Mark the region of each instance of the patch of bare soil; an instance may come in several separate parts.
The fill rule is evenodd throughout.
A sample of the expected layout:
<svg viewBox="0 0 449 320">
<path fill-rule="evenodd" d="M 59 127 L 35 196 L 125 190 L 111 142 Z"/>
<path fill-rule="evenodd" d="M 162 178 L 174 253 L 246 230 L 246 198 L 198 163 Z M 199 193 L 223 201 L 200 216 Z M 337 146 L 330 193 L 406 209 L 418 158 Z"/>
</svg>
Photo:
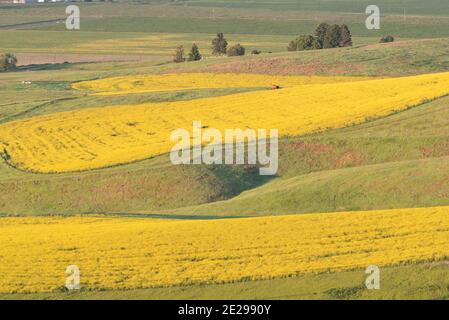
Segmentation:
<svg viewBox="0 0 449 320">
<path fill-rule="evenodd" d="M 296 152 L 300 154 L 306 154 L 315 156 L 319 156 L 323 154 L 328 154 L 335 151 L 334 150 L 330 145 L 322 144 L 323 143 L 310 142 L 296 141 L 294 142 L 282 143 L 282 147 L 289 149 Z"/>
<path fill-rule="evenodd" d="M 135 61 L 143 61 L 151 59 L 153 57 L 145 56 L 119 55 L 106 55 L 84 54 L 59 54 L 37 53 L 18 53 L 16 55 L 18 59 L 18 65 L 21 66 L 36 64 L 54 64 L 67 62 L 69 63 L 92 62 L 112 62 Z"/>
<path fill-rule="evenodd" d="M 318 60 L 305 62 L 290 58 L 255 58 L 236 61 L 221 62 L 216 64 L 210 65 L 200 69 L 201 72 L 222 73 L 251 73 L 258 74 L 281 75 L 341 75 L 346 74 L 350 69 L 352 73 L 360 68 L 356 65 L 351 64 L 331 65 L 325 64 Z M 194 72 L 191 70 L 182 70 L 182 72 Z M 172 72 L 180 72 L 180 70 L 178 69 Z"/>
<path fill-rule="evenodd" d="M 336 169 L 348 167 L 361 166 L 364 162 L 365 164 L 365 158 L 363 154 L 355 151 L 347 151 L 335 158 L 333 163 L 331 163 L 331 167 L 332 169 Z"/>
<path fill-rule="evenodd" d="M 310 142 L 296 141 L 294 142 L 287 142 L 281 143 L 281 149 L 294 158 L 296 158 L 294 161 L 300 162 L 308 168 L 318 168 L 321 170 L 333 170 L 343 168 L 360 166 L 368 162 L 364 154 L 351 149 L 341 150 L 335 148 L 331 145 L 325 144 L 318 142 Z"/>
<path fill-rule="evenodd" d="M 420 149 L 422 156 L 426 158 L 439 157 L 448 156 L 449 154 L 449 140 L 445 141 L 441 141 L 436 143 L 429 147 L 421 147 Z"/>
</svg>

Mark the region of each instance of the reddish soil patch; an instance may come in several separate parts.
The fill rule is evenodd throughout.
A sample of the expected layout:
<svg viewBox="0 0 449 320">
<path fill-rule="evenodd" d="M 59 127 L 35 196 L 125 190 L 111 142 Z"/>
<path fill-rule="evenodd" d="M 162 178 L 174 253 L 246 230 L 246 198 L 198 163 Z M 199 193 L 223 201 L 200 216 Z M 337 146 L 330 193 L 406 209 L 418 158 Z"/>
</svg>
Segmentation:
<svg viewBox="0 0 449 320">
<path fill-rule="evenodd" d="M 347 151 L 337 157 L 331 165 L 332 169 L 335 169 L 349 167 L 358 166 L 362 165 L 365 161 L 363 154 L 353 151 Z"/>
<path fill-rule="evenodd" d="M 360 152 L 347 148 L 343 149 L 331 145 L 318 142 L 309 142 L 298 141 L 294 142 L 285 142 L 281 144 L 281 149 L 286 156 L 290 159 L 289 162 L 297 165 L 301 168 L 312 171 L 319 170 L 332 170 L 336 169 L 360 166 L 367 163 L 366 155 Z"/>
<path fill-rule="evenodd" d="M 318 60 L 305 62 L 290 58 L 259 58 L 255 59 L 248 59 L 235 61 L 221 62 L 202 68 L 199 70 L 181 70 L 181 72 L 199 72 L 197 71 L 216 73 L 251 73 L 258 74 L 281 75 L 341 75 L 346 74 L 349 69 L 352 73 L 360 69 L 357 65 L 344 63 L 338 65 L 332 64 L 331 65 L 325 64 Z M 180 72 L 180 69 L 168 71 L 171 72 Z"/>
<path fill-rule="evenodd" d="M 437 157 L 448 156 L 449 154 L 449 140 L 446 141 L 438 142 L 433 145 L 430 147 L 422 147 L 421 146 L 420 151 L 423 157 L 428 158 L 433 157 Z"/>
<path fill-rule="evenodd" d="M 320 143 L 306 143 L 302 141 L 291 142 L 284 143 L 283 142 L 282 147 L 287 148 L 291 150 L 293 149 L 296 152 L 303 154 L 310 154 L 316 156 L 318 156 L 324 154 L 328 154 L 334 151 L 332 147 L 328 145 Z"/>
</svg>

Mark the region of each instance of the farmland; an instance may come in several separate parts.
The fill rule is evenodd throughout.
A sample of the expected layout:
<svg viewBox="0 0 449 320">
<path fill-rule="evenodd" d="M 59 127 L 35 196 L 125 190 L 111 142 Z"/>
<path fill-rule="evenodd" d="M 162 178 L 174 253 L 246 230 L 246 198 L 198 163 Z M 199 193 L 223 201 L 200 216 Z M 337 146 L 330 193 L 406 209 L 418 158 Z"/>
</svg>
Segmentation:
<svg viewBox="0 0 449 320">
<path fill-rule="evenodd" d="M 65 31 L 65 4 L 0 5 L 0 53 L 13 52 L 19 57 L 18 69 L 0 73 L 0 153 L 8 152 L 0 167 L 0 299 L 405 299 L 448 299 L 449 121 L 449 8 L 444 1 L 378 1 L 382 11 L 382 30 L 366 30 L 364 10 L 369 1 L 348 0 L 316 1 L 244 1 L 192 0 L 174 3 L 148 0 L 139 2 L 81 3 L 81 31 Z M 170 132 L 177 128 L 191 129 L 193 121 L 201 121 L 204 128 L 279 128 L 279 169 L 276 176 L 259 176 L 258 165 L 173 165 L 168 157 Z M 353 36 L 353 47 L 287 53 L 286 45 L 300 34 L 311 34 L 320 22 L 348 24 Z M 223 32 L 230 45 L 241 43 L 248 53 L 241 57 L 212 56 L 210 43 L 218 32 Z M 182 44 L 187 52 L 195 42 L 204 58 L 198 62 L 172 63 L 175 48 Z M 382 290 L 364 290 L 365 268 L 373 263 L 381 268 Z M 81 291 L 68 292 L 64 287 L 69 264 L 81 268 Z M 390 33 L 397 39 L 394 43 L 380 44 L 379 38 Z"/>
<path fill-rule="evenodd" d="M 74 261 L 82 269 L 85 288 L 89 290 L 102 289 L 129 289 L 229 282 L 285 277 L 300 274 L 331 272 L 359 269 L 371 264 L 385 266 L 427 261 L 439 261 L 447 257 L 449 225 L 447 218 L 448 207 L 435 208 L 411 209 L 371 212 L 352 212 L 333 214 L 319 214 L 256 218 L 199 221 L 131 218 L 78 217 L 66 218 L 0 218 L 1 238 L 2 242 L 0 271 L 3 275 L 0 286 L 5 292 L 47 292 L 57 290 L 64 281 L 64 269 Z"/>
<path fill-rule="evenodd" d="M 379 117 L 449 94 L 449 73 L 404 78 L 350 82 L 346 83 L 298 85 L 281 90 L 239 94 L 181 102 L 135 105 L 131 107 L 119 106 L 48 115 L 15 122 L 11 122 L 0 127 L 2 146 L 11 158 L 7 162 L 17 168 L 34 172 L 58 172 L 75 171 L 103 167 L 141 160 L 170 151 L 169 133 L 178 128 L 189 128 L 192 122 L 201 119 L 203 125 L 221 130 L 243 127 L 256 128 L 279 128 L 281 136 L 306 134 L 330 128 L 336 128 L 351 124 L 361 123 L 367 119 Z M 190 81 L 203 76 L 193 74 L 186 77 L 178 77 L 182 89 Z M 256 86 L 262 84 L 253 81 L 255 76 L 249 76 L 248 82 L 254 82 Z M 328 96 L 322 97 L 321 90 L 326 90 Z M 130 110 L 123 114 L 124 107 Z M 207 75 L 204 83 L 210 81 Z M 182 117 L 178 110 L 184 110 Z M 260 115 L 270 115 L 269 119 Z M 295 80 L 287 76 L 286 80 Z M 112 88 L 116 86 L 112 81 Z M 201 86 L 201 80 L 197 85 Z"/>
</svg>

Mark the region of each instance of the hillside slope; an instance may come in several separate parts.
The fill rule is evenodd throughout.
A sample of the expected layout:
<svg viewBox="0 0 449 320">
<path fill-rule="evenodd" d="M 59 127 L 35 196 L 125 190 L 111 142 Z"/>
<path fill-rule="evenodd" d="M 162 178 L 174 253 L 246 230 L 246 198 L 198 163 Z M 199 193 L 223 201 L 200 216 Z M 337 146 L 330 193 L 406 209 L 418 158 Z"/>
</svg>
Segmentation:
<svg viewBox="0 0 449 320">
<path fill-rule="evenodd" d="M 449 127 L 448 123 L 449 111 L 449 96 L 412 109 L 381 119 L 356 126 L 327 132 L 309 137 L 291 139 L 283 142 L 280 160 L 280 177 L 262 186 L 246 192 L 230 200 L 170 211 L 174 214 L 194 213 L 199 214 L 253 215 L 350 210 L 364 210 L 409 207 L 419 207 L 448 204 L 449 188 Z"/>
<path fill-rule="evenodd" d="M 397 162 L 318 172 L 287 179 L 278 179 L 262 186 L 245 192 L 234 198 L 227 200 L 193 207 L 189 207 L 168 211 L 173 214 L 241 216 L 274 215 L 316 212 L 327 212 L 384 209 L 408 207 L 424 207 L 449 204 L 449 157 L 432 159 Z"/>
<path fill-rule="evenodd" d="M 158 212 L 231 198 L 246 190 L 259 186 L 270 180 L 260 180 L 253 168 L 235 168 L 219 169 L 220 174 L 213 173 L 213 168 L 191 166 L 171 168 L 167 156 L 163 155 L 150 160 L 82 173 L 52 174 L 36 174 L 20 172 L 0 163 L 1 212 L 13 214 L 70 214 L 82 212 L 126 213 L 147 212 Z M 295 178 L 302 179 L 312 172 L 327 171 L 378 164 L 449 156 L 449 114 L 448 110 L 449 98 L 442 98 L 427 104 L 377 120 L 363 124 L 304 137 L 291 137 L 280 140 L 280 156 L 279 179 Z M 61 69 L 45 69 L 26 73 L 27 77 L 34 82 L 32 88 L 21 88 L 18 83 L 25 73 L 11 73 L 2 74 L 0 84 L 7 100 L 0 108 L 4 121 L 18 113 L 21 120 L 32 116 L 82 108 L 88 105 L 103 107 L 110 101 L 114 103 L 135 103 L 182 100 L 214 95 L 234 93 L 234 91 L 167 94 L 137 94 L 128 96 L 108 97 L 76 96 L 77 92 L 67 90 L 67 83 L 110 75 L 119 76 L 130 74 L 174 71 L 175 65 L 147 65 L 137 62 L 73 65 L 69 64 Z M 318 57 L 330 63 L 338 59 L 357 61 L 361 68 L 355 69 L 360 74 L 375 74 L 384 71 L 389 75 L 435 71 L 443 71 L 449 66 L 447 58 L 448 48 L 447 39 L 408 42 L 397 45 L 378 46 L 281 54 L 290 62 L 289 67 L 304 65 Z M 401 191 L 402 202 L 397 205 L 418 206 L 423 203 L 440 203 L 442 195 L 438 193 L 438 186 L 434 182 L 434 188 L 428 188 L 426 196 L 413 200 L 414 185 Z M 192 69 L 224 62 L 212 59 L 186 65 L 176 65 L 178 72 L 187 66 Z M 54 103 L 49 99 L 43 107 L 22 114 L 37 99 L 42 99 L 46 96 L 57 99 Z M 228 63 L 251 61 L 264 61 L 268 56 L 233 58 Z M 384 195 L 380 189 L 371 205 L 376 207 Z M 272 64 L 260 72 L 270 72 L 276 65 Z M 311 207 L 317 206 L 326 212 L 326 208 L 315 203 Z M 417 162 L 428 167 L 432 162 Z M 444 175 L 437 177 L 433 174 L 440 181 L 444 180 Z M 282 55 L 274 55 L 269 59 L 276 59 Z M 402 178 L 399 174 L 392 172 L 395 177 Z M 111 197 L 111 192 L 116 192 L 117 196 Z M 349 194 L 347 200 L 354 196 Z"/>
</svg>

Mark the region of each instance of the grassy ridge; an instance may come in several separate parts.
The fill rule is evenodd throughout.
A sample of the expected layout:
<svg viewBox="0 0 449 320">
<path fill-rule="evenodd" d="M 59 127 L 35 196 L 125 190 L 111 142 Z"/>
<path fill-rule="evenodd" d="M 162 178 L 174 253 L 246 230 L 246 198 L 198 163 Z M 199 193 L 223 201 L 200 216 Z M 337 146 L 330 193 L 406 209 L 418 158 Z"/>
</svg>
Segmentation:
<svg viewBox="0 0 449 320">
<path fill-rule="evenodd" d="M 448 205 L 449 185 L 446 173 L 449 166 L 449 158 L 408 161 L 319 172 L 288 179 L 280 179 L 258 188 L 247 191 L 236 197 L 229 200 L 194 207 L 190 207 L 169 211 L 174 214 L 215 215 L 237 216 L 248 215 L 275 215 L 316 212 L 352 211 L 359 210 L 384 209 L 406 207 L 425 207 L 435 205 Z"/>
<path fill-rule="evenodd" d="M 443 39 L 403 41 L 389 44 L 381 44 L 308 52 L 282 53 L 274 55 L 266 55 L 257 58 L 248 57 L 238 60 L 213 61 L 205 65 L 197 65 L 196 71 L 200 70 L 208 72 L 241 72 L 296 75 L 300 74 L 319 75 L 385 76 L 386 77 L 437 72 L 443 70 L 449 70 L 449 62 L 447 58 L 449 51 L 448 39 Z M 181 70 L 188 70 L 194 66 L 184 65 Z"/>
<path fill-rule="evenodd" d="M 0 214 L 15 215 L 73 214 L 86 213 L 100 213 L 117 212 L 125 214 L 141 211 L 150 208 L 154 210 L 180 207 L 230 198 L 247 189 L 253 188 L 265 182 L 268 178 L 259 176 L 257 171 L 250 167 L 232 166 L 173 166 L 165 156 L 140 162 L 123 166 L 81 173 L 50 175 L 31 174 L 19 172 L 4 165 L 0 164 Z"/>
</svg>

